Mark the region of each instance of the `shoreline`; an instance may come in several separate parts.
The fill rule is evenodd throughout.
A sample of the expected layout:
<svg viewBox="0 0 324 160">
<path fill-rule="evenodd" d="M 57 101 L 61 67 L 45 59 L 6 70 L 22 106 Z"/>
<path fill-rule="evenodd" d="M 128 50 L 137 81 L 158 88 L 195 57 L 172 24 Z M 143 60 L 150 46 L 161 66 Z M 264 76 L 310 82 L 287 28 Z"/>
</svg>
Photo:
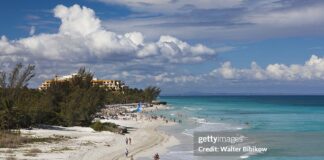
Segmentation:
<svg viewBox="0 0 324 160">
<path fill-rule="evenodd" d="M 31 159 L 36 160 L 45 159 L 52 160 L 56 159 L 87 160 L 89 159 L 94 160 L 121 160 L 130 159 L 132 154 L 134 159 L 143 158 L 152 158 L 155 153 L 162 154 L 166 152 L 169 147 L 179 144 L 179 141 L 174 137 L 158 129 L 158 127 L 165 126 L 171 126 L 177 124 L 172 122 L 166 123 L 162 118 L 152 119 L 142 113 L 136 113 L 142 116 L 143 118 L 139 120 L 129 119 L 125 120 L 121 119 L 117 120 L 106 120 L 104 121 L 116 123 L 121 126 L 130 127 L 131 128 L 128 134 L 123 135 L 107 131 L 97 132 L 89 127 L 53 127 L 56 129 L 41 129 L 37 128 L 30 130 L 21 129 L 22 136 L 23 135 L 38 137 L 50 137 L 55 136 L 68 137 L 68 139 L 61 141 L 50 143 L 39 142 L 27 144 L 21 147 L 12 149 L 4 148 L 0 148 L 0 153 L 4 153 L 0 158 L 9 159 L 7 158 L 22 159 Z M 28 151 L 32 150 L 37 149 L 40 151 L 33 156 L 26 156 Z M 132 138 L 132 144 L 127 146 L 125 142 L 126 137 Z M 157 109 L 167 109 L 167 106 L 157 106 Z M 129 157 L 125 156 L 126 147 L 129 152 Z M 142 109 L 146 112 L 150 112 L 152 108 L 156 109 L 155 106 L 150 108 L 150 110 Z"/>
</svg>

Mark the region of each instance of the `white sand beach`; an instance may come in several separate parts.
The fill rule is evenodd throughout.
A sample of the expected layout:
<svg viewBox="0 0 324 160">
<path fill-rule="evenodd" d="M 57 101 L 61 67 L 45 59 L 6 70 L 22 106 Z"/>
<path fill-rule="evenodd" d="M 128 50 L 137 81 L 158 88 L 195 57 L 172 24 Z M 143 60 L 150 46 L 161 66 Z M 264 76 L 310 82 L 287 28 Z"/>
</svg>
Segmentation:
<svg viewBox="0 0 324 160">
<path fill-rule="evenodd" d="M 178 144 L 179 142 L 176 138 L 158 130 L 157 127 L 167 125 L 175 125 L 175 123 L 167 123 L 161 119 L 154 120 L 147 117 L 137 120 L 136 119 L 124 120 L 103 120 L 105 121 L 112 122 L 122 126 L 131 127 L 133 128 L 128 131 L 131 133 L 123 135 L 110 132 L 107 131 L 97 132 L 88 127 L 52 127 L 55 129 L 43 129 L 21 130 L 22 134 L 25 135 L 41 137 L 48 137 L 55 136 L 68 137 L 63 141 L 48 143 L 34 143 L 28 144 L 22 147 L 10 149 L 1 149 L 0 159 L 5 159 L 9 157 L 12 157 L 16 159 L 50 160 L 55 160 L 59 159 L 66 160 L 116 160 L 131 159 L 131 154 L 135 160 L 139 157 L 147 157 L 151 158 L 156 153 L 162 154 L 166 152 L 168 147 Z M 29 156 L 25 153 L 32 149 L 38 149 L 42 151 L 33 156 Z M 127 146 L 125 141 L 126 137 L 131 138 L 133 142 Z M 129 157 L 125 156 L 126 147 L 129 152 Z"/>
</svg>

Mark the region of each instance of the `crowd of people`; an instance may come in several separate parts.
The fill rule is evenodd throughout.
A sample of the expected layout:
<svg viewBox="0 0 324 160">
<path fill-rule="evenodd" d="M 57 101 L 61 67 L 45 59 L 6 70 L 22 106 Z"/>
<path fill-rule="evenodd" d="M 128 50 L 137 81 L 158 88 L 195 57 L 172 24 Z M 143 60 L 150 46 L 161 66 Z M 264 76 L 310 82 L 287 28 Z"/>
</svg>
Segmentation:
<svg viewBox="0 0 324 160">
<path fill-rule="evenodd" d="M 180 119 L 179 120 L 175 119 L 177 118 L 167 117 L 163 115 L 155 115 L 153 110 L 149 111 L 140 111 L 145 114 L 137 114 L 136 112 L 132 112 L 128 111 L 127 110 L 126 108 L 122 108 L 119 106 L 110 106 L 109 109 L 107 109 L 103 110 L 102 114 L 97 117 L 99 118 L 110 119 L 114 119 L 133 120 L 137 120 L 135 121 L 142 120 L 147 120 L 151 121 L 156 120 L 161 120 L 167 123 L 172 122 L 177 123 L 182 123 L 181 117 L 183 116 L 180 114 L 176 117 Z M 133 142 L 132 143 L 132 138 L 128 137 L 125 137 L 125 142 L 126 146 L 125 151 L 125 156 L 131 160 L 134 160 L 134 158 L 132 154 L 131 155 L 129 149 Z M 160 156 L 157 152 L 156 154 L 154 154 L 152 158 L 155 160 L 160 160 Z"/>
</svg>

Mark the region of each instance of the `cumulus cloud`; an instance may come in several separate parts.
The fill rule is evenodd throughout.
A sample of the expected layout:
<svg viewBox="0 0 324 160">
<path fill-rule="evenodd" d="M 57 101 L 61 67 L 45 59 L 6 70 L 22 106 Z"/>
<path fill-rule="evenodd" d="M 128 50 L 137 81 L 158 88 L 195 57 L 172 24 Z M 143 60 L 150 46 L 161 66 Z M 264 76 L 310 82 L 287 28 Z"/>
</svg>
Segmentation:
<svg viewBox="0 0 324 160">
<path fill-rule="evenodd" d="M 235 68 L 228 62 L 223 63 L 221 67 L 214 70 L 208 74 L 215 77 L 221 77 L 225 79 L 237 79 L 260 80 L 283 80 L 287 81 L 298 80 L 324 80 L 324 57 L 319 57 L 313 54 L 310 59 L 306 61 L 304 65 L 294 64 L 290 65 L 280 64 L 270 64 L 264 69 L 258 66 L 256 62 L 252 62 L 250 68 L 246 69 L 241 69 Z"/>
<path fill-rule="evenodd" d="M 0 50 L 2 54 L 9 54 L 17 52 L 19 49 L 12 45 L 5 36 L 1 36 L 0 43 Z"/>
<path fill-rule="evenodd" d="M 81 7 L 78 5 L 74 5 L 71 7 L 67 7 L 63 5 L 59 5 L 54 8 L 54 16 L 60 19 L 61 20 L 60 33 L 71 35 L 80 35 L 85 36 L 95 32 L 101 29 L 101 23 L 99 19 L 95 16 L 95 12 L 91 9 L 86 7 Z"/>
<path fill-rule="evenodd" d="M 0 52 L 3 54 L 17 55 L 36 58 L 34 57 L 50 60 L 57 60 L 73 62 L 81 62 L 101 60 L 118 60 L 129 61 L 136 59 L 158 57 L 162 60 L 172 63 L 178 63 L 201 62 L 209 56 L 215 55 L 215 51 L 201 44 L 191 45 L 172 36 L 162 35 L 158 42 L 145 42 L 143 33 L 138 32 L 131 32 L 123 34 L 118 34 L 105 29 L 101 24 L 101 20 L 95 16 L 95 12 L 91 9 L 83 6 L 75 5 L 68 7 L 61 5 L 57 5 L 53 11 L 55 17 L 61 19 L 61 24 L 58 33 L 50 34 L 43 33 L 38 35 L 33 35 L 35 31 L 35 28 L 30 29 L 33 36 L 16 40 L 9 40 L 3 35 L 0 41 Z"/>
</svg>

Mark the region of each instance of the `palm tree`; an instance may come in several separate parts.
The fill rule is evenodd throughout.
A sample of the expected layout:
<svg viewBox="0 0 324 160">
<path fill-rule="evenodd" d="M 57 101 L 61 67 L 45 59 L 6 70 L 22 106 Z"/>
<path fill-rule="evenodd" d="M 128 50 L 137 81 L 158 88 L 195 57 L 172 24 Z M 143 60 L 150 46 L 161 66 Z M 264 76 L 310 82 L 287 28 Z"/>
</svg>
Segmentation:
<svg viewBox="0 0 324 160">
<path fill-rule="evenodd" d="M 156 99 L 159 95 L 161 91 L 162 90 L 158 87 L 152 86 L 150 86 L 144 89 L 144 93 L 145 101 L 150 103 L 154 100 L 156 100 Z"/>
</svg>

